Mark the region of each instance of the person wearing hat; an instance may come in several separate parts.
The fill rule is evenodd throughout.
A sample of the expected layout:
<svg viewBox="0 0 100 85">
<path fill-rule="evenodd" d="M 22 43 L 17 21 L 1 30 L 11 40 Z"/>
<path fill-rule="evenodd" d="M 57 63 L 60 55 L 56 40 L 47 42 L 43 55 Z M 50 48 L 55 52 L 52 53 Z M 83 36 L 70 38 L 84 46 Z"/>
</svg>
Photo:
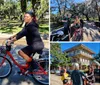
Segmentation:
<svg viewBox="0 0 100 85">
<path fill-rule="evenodd" d="M 32 58 L 30 57 L 32 53 L 36 54 L 35 53 L 40 51 L 44 48 L 44 44 L 40 36 L 40 34 L 38 30 L 38 26 L 39 27 L 37 23 L 36 22 L 36 17 L 34 13 L 30 11 L 31 12 L 26 12 L 24 16 L 24 20 L 25 24 L 24 28 L 19 32 L 13 36 L 12 36 L 8 39 L 11 40 L 7 43 L 10 45 L 11 43 L 16 41 L 20 39 L 25 36 L 26 38 L 27 46 L 18 51 L 18 54 L 27 61 L 25 62 L 27 63 L 31 63 L 32 62 Z"/>
</svg>

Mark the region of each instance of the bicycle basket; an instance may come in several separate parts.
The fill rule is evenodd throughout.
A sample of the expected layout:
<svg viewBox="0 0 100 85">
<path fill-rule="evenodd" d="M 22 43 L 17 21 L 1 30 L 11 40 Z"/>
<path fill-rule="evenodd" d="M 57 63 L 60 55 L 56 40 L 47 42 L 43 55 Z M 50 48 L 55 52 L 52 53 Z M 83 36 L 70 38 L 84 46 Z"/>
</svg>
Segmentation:
<svg viewBox="0 0 100 85">
<path fill-rule="evenodd" d="M 6 47 L 4 46 L 0 46 L 0 55 L 5 55 L 6 53 Z"/>
</svg>

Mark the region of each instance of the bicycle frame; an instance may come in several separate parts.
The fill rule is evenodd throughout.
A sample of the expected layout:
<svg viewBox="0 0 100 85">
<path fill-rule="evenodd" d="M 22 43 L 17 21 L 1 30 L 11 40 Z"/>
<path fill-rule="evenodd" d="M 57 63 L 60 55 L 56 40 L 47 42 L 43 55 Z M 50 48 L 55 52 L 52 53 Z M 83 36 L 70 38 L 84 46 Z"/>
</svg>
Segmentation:
<svg viewBox="0 0 100 85">
<path fill-rule="evenodd" d="M 74 31 L 75 37 L 77 33 L 81 31 L 79 29 L 75 29 L 75 33 Z"/>
<path fill-rule="evenodd" d="M 75 29 L 74 34 L 72 35 L 76 36 L 78 33 L 79 31 L 81 36 L 82 34 L 82 29 L 78 28 L 80 29 Z"/>
<path fill-rule="evenodd" d="M 26 63 L 25 65 L 21 65 L 15 60 L 13 56 L 10 52 L 11 51 L 6 51 L 6 56 L 5 54 L 4 58 L 1 63 L 0 66 L 2 66 L 6 59 L 7 54 L 10 58 L 11 58 L 15 65 L 17 65 L 19 69 L 20 69 L 23 74 L 42 74 L 46 75 L 47 73 L 39 64 L 35 62 L 39 67 L 41 69 L 36 72 L 27 72 L 27 70 L 30 66 L 30 65 Z"/>
</svg>

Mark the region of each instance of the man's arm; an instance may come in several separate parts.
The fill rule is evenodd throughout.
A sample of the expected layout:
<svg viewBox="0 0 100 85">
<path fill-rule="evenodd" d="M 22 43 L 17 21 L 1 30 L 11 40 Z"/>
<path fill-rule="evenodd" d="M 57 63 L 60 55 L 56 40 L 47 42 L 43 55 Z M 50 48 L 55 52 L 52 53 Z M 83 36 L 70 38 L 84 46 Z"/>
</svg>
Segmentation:
<svg viewBox="0 0 100 85">
<path fill-rule="evenodd" d="M 62 20 L 62 22 L 67 22 L 67 20 Z"/>
<path fill-rule="evenodd" d="M 12 42 L 14 42 L 19 39 L 26 35 L 26 33 L 25 29 L 22 29 L 20 32 L 14 35 L 9 38 L 10 41 L 8 43 L 9 46 Z"/>
<path fill-rule="evenodd" d="M 81 75 L 85 77 L 86 79 L 86 80 L 90 81 L 92 80 L 88 79 L 88 77 L 82 72 L 81 71 Z"/>
</svg>

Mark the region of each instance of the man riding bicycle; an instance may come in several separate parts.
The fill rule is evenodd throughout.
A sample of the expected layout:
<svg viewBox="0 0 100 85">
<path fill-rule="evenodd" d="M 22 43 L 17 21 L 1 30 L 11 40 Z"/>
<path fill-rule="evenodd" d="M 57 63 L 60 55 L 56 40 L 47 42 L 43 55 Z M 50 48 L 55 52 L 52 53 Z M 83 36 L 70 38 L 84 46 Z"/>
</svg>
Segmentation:
<svg viewBox="0 0 100 85">
<path fill-rule="evenodd" d="M 30 64 L 34 63 L 31 61 L 33 61 L 31 57 L 30 57 L 32 53 L 41 52 L 43 51 L 41 51 L 44 47 L 44 45 L 42 40 L 40 36 L 40 33 L 38 31 L 38 27 L 39 27 L 37 23 L 36 22 L 36 17 L 34 13 L 30 11 L 31 12 L 26 12 L 24 16 L 24 20 L 25 24 L 24 28 L 18 33 L 15 35 L 9 38 L 10 42 L 9 40 L 8 45 L 12 44 L 11 43 L 16 41 L 25 36 L 26 36 L 27 46 L 18 51 L 18 54 L 27 61 L 25 62 L 29 64 Z M 35 66 L 31 66 L 35 69 L 36 67 L 37 66 L 33 67 Z"/>
</svg>

